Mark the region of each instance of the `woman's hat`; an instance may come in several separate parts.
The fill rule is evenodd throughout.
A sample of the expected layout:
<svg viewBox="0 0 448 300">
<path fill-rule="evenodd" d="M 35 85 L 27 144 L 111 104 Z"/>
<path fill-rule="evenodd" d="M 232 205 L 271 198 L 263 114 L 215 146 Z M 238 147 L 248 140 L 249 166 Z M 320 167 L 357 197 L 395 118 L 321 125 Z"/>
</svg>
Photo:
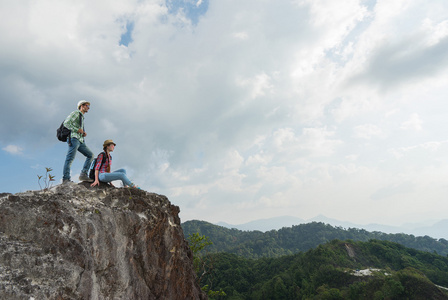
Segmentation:
<svg viewBox="0 0 448 300">
<path fill-rule="evenodd" d="M 77 108 L 79 109 L 82 105 L 87 104 L 91 105 L 89 104 L 91 103 L 85 100 L 82 100 L 78 102 Z"/>
<path fill-rule="evenodd" d="M 115 147 L 116 145 L 113 141 L 112 139 L 110 139 L 106 140 L 103 144 L 103 147 L 106 147 L 111 144 L 114 144 Z"/>
</svg>

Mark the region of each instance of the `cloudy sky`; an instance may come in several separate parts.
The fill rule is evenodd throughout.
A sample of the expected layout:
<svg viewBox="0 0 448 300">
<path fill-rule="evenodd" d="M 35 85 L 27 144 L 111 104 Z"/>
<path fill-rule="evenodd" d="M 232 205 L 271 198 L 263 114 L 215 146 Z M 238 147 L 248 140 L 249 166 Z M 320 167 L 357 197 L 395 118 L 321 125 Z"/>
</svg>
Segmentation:
<svg viewBox="0 0 448 300">
<path fill-rule="evenodd" d="M 258 219 L 287 215 L 308 219 L 320 214 L 343 221 L 396 225 L 448 218 L 448 2 L 444 0 L 165 0 L 87 1 L 20 0 L 0 2 L 0 92 L 1 106 L 0 129 L 0 192 L 14 193 L 39 189 L 37 175 L 44 175 L 47 166 L 60 184 L 67 146 L 55 138 L 56 129 L 82 98 L 91 102 L 91 109 L 86 115 L 87 144 L 96 155 L 106 138 L 116 141 L 113 169 L 126 168 L 132 180 L 146 190 L 165 195 L 180 208 L 182 221 L 194 219 L 239 224 Z M 77 180 L 84 158 L 78 153 L 72 167 L 72 179 Z"/>
</svg>

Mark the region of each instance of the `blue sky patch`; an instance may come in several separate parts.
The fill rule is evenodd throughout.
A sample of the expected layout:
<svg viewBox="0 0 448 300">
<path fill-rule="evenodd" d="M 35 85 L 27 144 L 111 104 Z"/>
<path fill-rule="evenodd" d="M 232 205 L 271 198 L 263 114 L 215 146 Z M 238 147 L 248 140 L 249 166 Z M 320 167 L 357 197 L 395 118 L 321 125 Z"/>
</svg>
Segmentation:
<svg viewBox="0 0 448 300">
<path fill-rule="evenodd" d="M 209 0 L 166 0 L 167 7 L 170 14 L 177 14 L 181 9 L 187 18 L 191 20 L 192 24 L 195 25 L 198 23 L 200 16 L 205 15 L 208 9 Z"/>
<path fill-rule="evenodd" d="M 127 47 L 133 40 L 132 37 L 132 32 L 134 28 L 134 22 L 129 22 L 129 20 L 126 24 L 126 32 L 122 34 L 119 43 L 120 46 L 123 45 Z"/>
</svg>

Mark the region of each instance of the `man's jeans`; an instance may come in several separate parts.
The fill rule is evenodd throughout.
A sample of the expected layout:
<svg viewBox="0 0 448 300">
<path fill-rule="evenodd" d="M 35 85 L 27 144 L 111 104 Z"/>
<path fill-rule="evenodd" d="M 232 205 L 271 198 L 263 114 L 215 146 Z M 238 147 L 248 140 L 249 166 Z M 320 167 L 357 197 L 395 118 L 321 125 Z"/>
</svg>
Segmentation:
<svg viewBox="0 0 448 300">
<path fill-rule="evenodd" d="M 78 151 L 83 154 L 86 158 L 83 168 L 81 173 L 87 174 L 88 171 L 93 160 L 94 155 L 92 151 L 87 147 L 85 143 L 81 143 L 77 138 L 71 138 L 71 144 L 69 146 L 63 170 L 63 180 L 70 180 L 70 169 L 73 161 L 76 155 L 77 150 Z"/>
<path fill-rule="evenodd" d="M 120 169 L 110 173 L 100 173 L 99 176 L 99 181 L 104 182 L 109 182 L 117 180 L 121 180 L 122 181 L 124 186 L 132 186 L 132 182 L 130 181 L 126 175 L 126 170 L 122 169 Z"/>
</svg>

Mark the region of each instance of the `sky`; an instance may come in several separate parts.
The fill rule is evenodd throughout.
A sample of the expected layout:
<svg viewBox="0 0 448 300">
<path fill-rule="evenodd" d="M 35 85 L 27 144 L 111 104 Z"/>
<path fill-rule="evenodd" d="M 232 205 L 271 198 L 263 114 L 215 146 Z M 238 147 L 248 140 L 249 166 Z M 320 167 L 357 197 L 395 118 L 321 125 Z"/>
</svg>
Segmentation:
<svg viewBox="0 0 448 300">
<path fill-rule="evenodd" d="M 108 0 L 86 1 L 29 0 L 7 1 L 0 1 L 0 192 L 16 193 L 40 189 L 38 178 L 48 167 L 59 185 L 68 145 L 56 140 L 56 129 L 83 98 L 91 103 L 90 111 L 85 115 L 86 144 L 96 154 L 101 153 L 103 140 L 113 139 L 117 145 L 113 153 L 113 169 L 125 168 L 131 180 L 145 190 L 167 196 L 172 204 L 179 206 L 181 222 L 193 219 L 234 224 L 287 215 L 307 219 L 320 215 L 361 224 L 377 223 L 391 225 L 448 219 L 448 1 L 444 0 L 224 0 Z M 72 166 L 72 180 L 76 181 L 85 159 L 79 152 Z"/>
</svg>

